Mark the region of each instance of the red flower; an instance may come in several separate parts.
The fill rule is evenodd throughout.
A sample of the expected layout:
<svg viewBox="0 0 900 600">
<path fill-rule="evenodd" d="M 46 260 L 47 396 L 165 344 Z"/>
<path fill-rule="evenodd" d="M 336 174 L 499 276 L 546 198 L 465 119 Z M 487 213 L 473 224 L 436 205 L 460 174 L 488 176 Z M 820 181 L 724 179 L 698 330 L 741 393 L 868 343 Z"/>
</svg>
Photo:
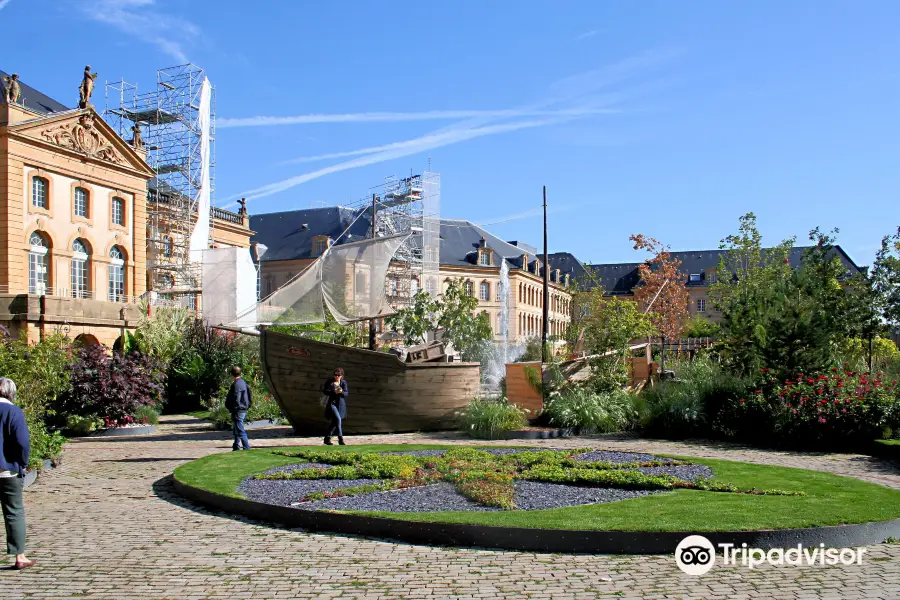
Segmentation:
<svg viewBox="0 0 900 600">
<path fill-rule="evenodd" d="M 759 390 L 755 390 L 755 394 L 761 394 L 762 392 L 762 391 L 758 389 Z"/>
<path fill-rule="evenodd" d="M 826 423 L 826 419 L 823 417 L 819 417 L 818 420 L 818 422 L 822 424 Z"/>
<path fill-rule="evenodd" d="M 744 403 L 745 401 L 742 397 L 739 401 L 740 403 Z"/>
</svg>

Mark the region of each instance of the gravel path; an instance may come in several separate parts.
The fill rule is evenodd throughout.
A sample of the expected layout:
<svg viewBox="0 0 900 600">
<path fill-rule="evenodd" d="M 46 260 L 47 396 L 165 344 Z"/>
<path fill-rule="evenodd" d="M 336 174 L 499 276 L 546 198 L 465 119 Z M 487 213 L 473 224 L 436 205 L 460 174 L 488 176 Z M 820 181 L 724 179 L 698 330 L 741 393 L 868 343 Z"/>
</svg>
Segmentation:
<svg viewBox="0 0 900 600">
<path fill-rule="evenodd" d="M 591 462 L 599 461 L 619 463 L 642 462 L 659 461 L 674 462 L 670 459 L 649 454 L 626 452 L 604 451 L 593 451 L 587 453 L 578 455 L 572 458 L 578 460 Z"/>
</svg>

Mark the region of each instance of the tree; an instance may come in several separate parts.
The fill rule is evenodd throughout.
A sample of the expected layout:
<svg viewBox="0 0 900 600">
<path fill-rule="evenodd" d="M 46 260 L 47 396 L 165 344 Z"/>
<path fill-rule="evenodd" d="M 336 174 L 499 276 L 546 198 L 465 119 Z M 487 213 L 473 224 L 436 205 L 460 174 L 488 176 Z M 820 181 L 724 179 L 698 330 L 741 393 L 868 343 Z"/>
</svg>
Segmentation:
<svg viewBox="0 0 900 600">
<path fill-rule="evenodd" d="M 482 343 L 489 340 L 493 337 L 488 314 L 484 312 L 473 314 L 478 306 L 478 300 L 467 294 L 462 278 L 450 282 L 446 290 L 439 299 L 438 303 L 439 309 L 438 326 L 444 330 L 444 341 L 450 341 L 465 360 L 475 360 L 480 358 Z"/>
<path fill-rule="evenodd" d="M 413 345 L 425 342 L 427 332 L 437 330 L 440 315 L 441 303 L 433 298 L 426 291 L 420 290 L 413 298 L 412 304 L 399 310 L 386 319 L 386 324 L 395 332 L 402 332 L 406 345 Z"/>
<path fill-rule="evenodd" d="M 684 284 L 684 277 L 680 271 L 681 261 L 673 257 L 666 246 L 656 239 L 637 234 L 629 237 L 634 243 L 634 250 L 646 250 L 653 256 L 639 267 L 640 284 L 635 291 L 635 298 L 643 309 L 650 308 L 650 318 L 658 332 L 669 339 L 676 339 L 680 336 L 688 311 L 689 295 Z"/>
<path fill-rule="evenodd" d="M 876 306 L 884 320 L 890 325 L 895 327 L 900 325 L 900 226 L 895 233 L 882 238 L 881 246 L 876 254 L 876 258 L 871 273 L 871 280 Z"/>
<path fill-rule="evenodd" d="M 698 314 L 692 317 L 685 325 L 683 335 L 688 338 L 715 338 L 720 335 L 721 329 L 718 324 Z"/>
<path fill-rule="evenodd" d="M 444 342 L 450 342 L 465 360 L 480 360 L 484 343 L 494 337 L 488 314 L 484 312 L 475 314 L 478 304 L 478 299 L 468 295 L 462 278 L 449 282 L 447 289 L 439 298 L 433 299 L 428 293 L 421 291 L 416 294 L 411 305 L 398 311 L 386 320 L 392 330 L 403 332 L 405 343 L 414 344 L 423 342 L 427 332 L 442 329 Z"/>
<path fill-rule="evenodd" d="M 756 217 L 752 212 L 740 217 L 738 234 L 723 238 L 720 248 L 726 251 L 720 258 L 717 270 L 717 281 L 711 288 L 711 294 L 715 307 L 722 312 L 720 347 L 723 355 L 735 370 L 743 374 L 755 373 L 766 366 L 760 350 L 768 345 L 769 323 L 775 302 L 775 291 L 792 273 L 788 255 L 793 245 L 793 239 L 785 240 L 779 245 L 764 252 L 762 246 L 762 237 L 757 228 Z"/>
</svg>

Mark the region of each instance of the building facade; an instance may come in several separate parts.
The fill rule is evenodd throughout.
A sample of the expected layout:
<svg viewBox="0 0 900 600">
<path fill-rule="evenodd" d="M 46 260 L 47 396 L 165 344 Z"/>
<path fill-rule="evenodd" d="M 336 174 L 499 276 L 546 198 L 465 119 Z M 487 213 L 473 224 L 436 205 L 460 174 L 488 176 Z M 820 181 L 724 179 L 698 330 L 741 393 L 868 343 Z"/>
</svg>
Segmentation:
<svg viewBox="0 0 900 600">
<path fill-rule="evenodd" d="M 92 107 L 72 110 L 19 81 L 17 98 L 5 89 L 0 107 L 0 309 L 0 323 L 11 336 L 36 341 L 51 333 L 61 333 L 82 342 L 114 345 L 126 330 L 134 328 L 140 316 L 136 302 L 150 289 L 159 289 L 147 276 L 148 253 L 146 215 L 148 183 L 154 174 L 142 149 L 133 147 L 108 126 Z M 214 238 L 230 245 L 249 246 L 249 218 L 225 211 L 215 215 Z"/>
<path fill-rule="evenodd" d="M 468 294 L 478 299 L 477 311 L 487 313 L 496 339 L 502 340 L 500 283 L 502 262 L 506 261 L 509 272 L 509 335 L 511 340 L 523 340 L 541 335 L 543 300 L 543 267 L 533 248 L 504 241 L 468 221 L 441 219 L 440 231 L 439 279 L 444 290 L 454 278 L 462 280 Z M 255 232 L 253 242 L 267 247 L 260 260 L 260 296 L 266 297 L 300 273 L 338 239 L 342 243 L 364 239 L 372 228 L 366 214 L 357 219 L 354 211 L 340 206 L 253 215 L 250 219 L 250 228 Z M 550 272 L 550 336 L 562 336 L 569 322 L 569 308 L 568 277 L 556 270 Z M 385 289 L 389 301 L 402 286 L 393 279 L 389 270 Z M 423 288 L 415 278 L 409 287 L 413 293 Z M 436 294 L 443 290 L 427 290 Z"/>
</svg>

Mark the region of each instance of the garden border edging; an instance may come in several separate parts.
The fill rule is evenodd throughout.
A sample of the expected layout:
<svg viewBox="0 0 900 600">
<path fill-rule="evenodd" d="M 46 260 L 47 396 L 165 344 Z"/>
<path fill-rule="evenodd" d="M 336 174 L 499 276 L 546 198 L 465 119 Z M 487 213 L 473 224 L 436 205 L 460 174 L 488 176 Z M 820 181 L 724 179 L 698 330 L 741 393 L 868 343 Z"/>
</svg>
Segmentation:
<svg viewBox="0 0 900 600">
<path fill-rule="evenodd" d="M 314 531 L 386 539 L 415 544 L 438 546 L 453 546 L 535 552 L 593 554 L 673 554 L 678 543 L 689 535 L 702 535 L 715 545 L 728 543 L 766 550 L 777 548 L 787 549 L 801 544 L 810 548 L 823 543 L 828 547 L 838 548 L 878 544 L 890 537 L 900 538 L 900 519 L 859 524 L 775 530 L 708 532 L 663 532 L 540 529 L 433 522 L 424 522 L 321 511 L 312 511 L 270 504 L 219 494 L 181 482 L 173 474 L 174 490 L 186 498 L 206 507 L 263 521 Z"/>
</svg>

